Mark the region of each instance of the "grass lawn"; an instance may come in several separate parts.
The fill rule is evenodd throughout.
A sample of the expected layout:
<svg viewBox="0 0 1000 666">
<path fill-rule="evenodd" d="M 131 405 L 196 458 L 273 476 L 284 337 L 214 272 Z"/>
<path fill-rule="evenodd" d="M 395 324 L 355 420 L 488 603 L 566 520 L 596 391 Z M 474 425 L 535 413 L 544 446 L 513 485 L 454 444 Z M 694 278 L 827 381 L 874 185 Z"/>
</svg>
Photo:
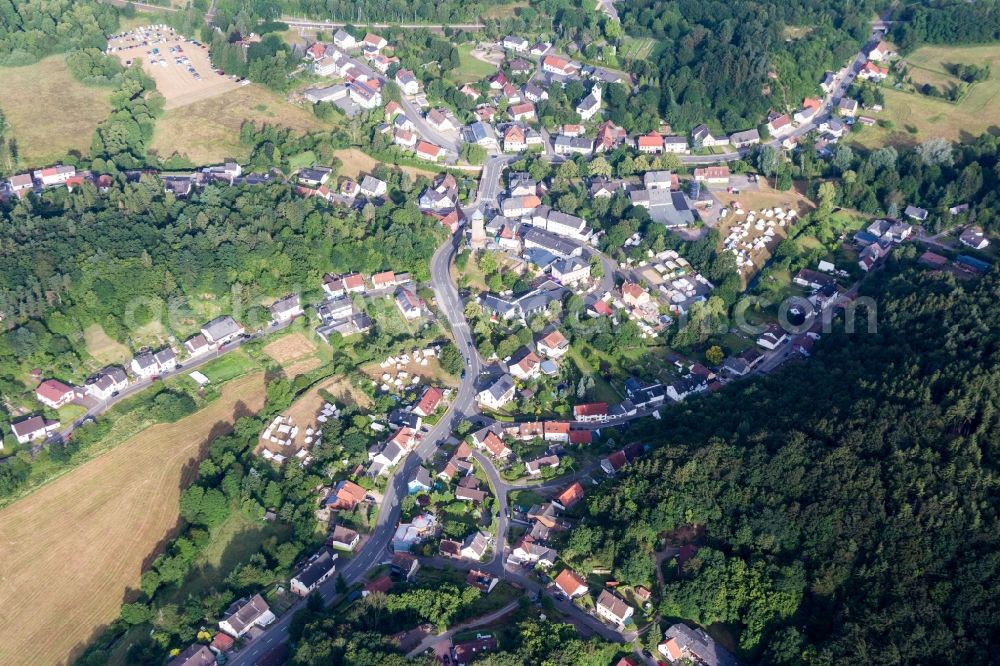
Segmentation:
<svg viewBox="0 0 1000 666">
<path fill-rule="evenodd" d="M 516 16 L 521 8 L 529 6 L 528 2 L 521 0 L 508 4 L 502 4 L 492 5 L 481 14 L 483 19 L 495 19 L 500 20 Z"/>
<path fill-rule="evenodd" d="M 199 371 L 216 384 L 220 384 L 244 374 L 255 368 L 255 362 L 249 358 L 243 350 L 234 350 L 200 368 Z"/>
<path fill-rule="evenodd" d="M 449 74 L 449 78 L 460 84 L 468 83 L 478 81 L 491 75 L 496 72 L 496 67 L 489 63 L 478 59 L 472 56 L 471 52 L 476 45 L 471 42 L 459 45 L 457 48 L 459 55 L 460 66 L 454 70 Z"/>
<path fill-rule="evenodd" d="M 656 41 L 651 38 L 636 38 L 625 36 L 619 55 L 621 59 L 628 60 L 635 59 L 635 60 L 647 58 L 651 55 L 656 45 Z"/>
<path fill-rule="evenodd" d="M 343 163 L 338 175 L 357 180 L 360 174 L 370 174 L 375 167 L 380 161 L 355 148 L 336 150 L 335 155 Z M 422 175 L 432 179 L 436 176 L 438 172 L 406 166 L 398 167 L 412 177 Z"/>
<path fill-rule="evenodd" d="M 366 300 L 366 308 L 369 316 L 383 332 L 391 336 L 396 337 L 403 335 L 411 337 L 424 320 L 424 317 L 409 322 L 403 317 L 391 296 L 377 296 Z"/>
<path fill-rule="evenodd" d="M 314 116 L 310 109 L 292 104 L 280 96 L 262 87 L 251 84 L 212 98 L 167 111 L 157 121 L 149 152 L 165 159 L 175 153 L 185 156 L 197 165 L 214 164 L 230 158 L 245 162 L 249 157 L 249 147 L 240 144 L 239 137 L 241 123 L 248 120 L 259 124 L 271 124 L 290 128 L 294 131 L 303 133 L 332 127 Z"/>
<path fill-rule="evenodd" d="M 566 356 L 568 359 L 572 360 L 582 374 L 585 376 L 593 377 L 595 384 L 593 391 L 592 400 L 602 402 L 606 402 L 614 404 L 620 402 L 622 397 L 590 364 L 587 360 L 584 359 L 579 350 L 575 347 L 571 346 Z"/>
<path fill-rule="evenodd" d="M 131 357 L 131 352 L 126 346 L 112 339 L 103 329 L 100 325 L 95 323 L 87 327 L 84 331 L 84 338 L 86 350 L 99 364 L 104 365 L 119 363 L 123 363 Z"/>
<path fill-rule="evenodd" d="M 991 127 L 1000 124 L 1000 72 L 1000 44 L 953 47 L 927 46 L 917 49 L 907 58 L 914 83 L 930 82 L 942 89 L 959 81 L 949 73 L 946 65 L 965 63 L 991 66 L 990 79 L 972 85 L 967 93 L 957 104 L 915 93 L 884 89 L 885 102 L 883 111 L 875 117 L 879 120 L 890 120 L 894 127 L 868 127 L 850 135 L 851 141 L 865 147 L 876 147 L 887 144 L 903 147 L 910 146 L 930 137 L 942 137 L 957 141 L 973 139 Z"/>
<path fill-rule="evenodd" d="M 109 99 L 112 87 L 84 86 L 71 76 L 62 55 L 54 55 L 29 66 L 2 69 L 3 90 L 0 94 L 0 106 L 11 128 L 8 136 L 16 141 L 21 164 L 32 166 L 40 166 L 60 161 L 68 151 L 77 150 L 85 154 L 89 152 L 94 131 L 98 124 L 108 116 L 110 109 Z M 45 113 L 47 109 L 71 109 L 71 113 Z"/>
</svg>

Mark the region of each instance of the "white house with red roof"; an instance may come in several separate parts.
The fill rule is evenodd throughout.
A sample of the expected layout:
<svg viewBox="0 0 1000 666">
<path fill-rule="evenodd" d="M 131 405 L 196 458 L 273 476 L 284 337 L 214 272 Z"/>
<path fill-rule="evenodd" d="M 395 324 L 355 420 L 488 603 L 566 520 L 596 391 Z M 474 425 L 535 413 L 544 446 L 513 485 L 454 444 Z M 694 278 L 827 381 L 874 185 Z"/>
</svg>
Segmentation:
<svg viewBox="0 0 1000 666">
<path fill-rule="evenodd" d="M 445 150 L 439 146 L 438 146 L 422 140 L 417 142 L 415 149 L 416 156 L 429 161 L 436 162 L 443 157 Z"/>
<path fill-rule="evenodd" d="M 421 398 L 417 404 L 413 409 L 413 413 L 423 417 L 429 416 L 435 412 L 443 399 L 444 395 L 443 391 L 439 388 L 435 387 L 428 387 L 424 392 Z"/>
<path fill-rule="evenodd" d="M 576 73 L 577 69 L 570 61 L 554 55 L 548 55 L 543 58 L 542 65 L 543 72 L 564 76 L 570 76 Z"/>
<path fill-rule="evenodd" d="M 67 385 L 58 380 L 50 379 L 42 382 L 36 389 L 36 398 L 43 404 L 53 409 L 57 409 L 71 402 L 79 396 L 78 389 Z"/>
<path fill-rule="evenodd" d="M 34 171 L 33 175 L 35 180 L 39 181 L 45 187 L 62 184 L 75 175 L 76 171 L 75 167 L 64 165 L 57 165 Z"/>
<path fill-rule="evenodd" d="M 574 420 L 581 422 L 597 422 L 606 421 L 609 416 L 608 404 L 604 402 L 597 402 L 593 403 L 587 403 L 574 406 Z"/>
</svg>

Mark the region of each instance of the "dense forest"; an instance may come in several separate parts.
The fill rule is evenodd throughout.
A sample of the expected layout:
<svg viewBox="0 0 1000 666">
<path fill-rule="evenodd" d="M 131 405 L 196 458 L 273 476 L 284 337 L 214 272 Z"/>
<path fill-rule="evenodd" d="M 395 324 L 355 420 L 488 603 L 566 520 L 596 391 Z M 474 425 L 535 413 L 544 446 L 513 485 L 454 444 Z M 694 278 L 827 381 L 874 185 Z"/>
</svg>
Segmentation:
<svg viewBox="0 0 1000 666">
<path fill-rule="evenodd" d="M 992 0 L 985 2 L 966 2 L 959 0 L 933 0 L 907 4 L 898 17 L 899 21 L 893 26 L 892 39 L 901 50 L 906 51 L 922 43 L 949 44 L 980 43 L 1000 40 L 1000 4 Z"/>
<path fill-rule="evenodd" d="M 872 276 L 861 289 L 877 303 L 877 332 L 837 333 L 827 336 L 809 362 L 791 366 L 778 375 L 692 402 L 672 411 L 670 419 L 636 434 L 659 448 L 606 490 L 588 495 L 589 530 L 572 538 L 587 541 L 584 552 L 611 553 L 616 577 L 628 583 L 650 583 L 655 574 L 653 552 L 683 529 L 696 536 L 697 554 L 679 568 L 668 559 L 660 609 L 664 616 L 690 619 L 706 626 L 724 622 L 737 636 L 744 655 L 770 663 L 990 663 L 999 645 L 1000 601 L 994 581 L 1000 579 L 1000 525 L 997 465 L 1000 460 L 1000 345 L 999 277 L 996 271 L 979 281 L 957 282 L 954 277 L 917 268 L 913 247 L 896 252 L 888 267 Z"/>
<path fill-rule="evenodd" d="M 868 20 L 876 3 L 869 1 L 849 6 L 825 0 L 810 2 L 775 2 L 771 0 L 741 0 L 729 3 L 688 0 L 668 4 L 653 0 L 642 0 L 622 5 L 622 26 L 628 35 L 652 37 L 658 41 L 649 59 L 631 62 L 631 68 L 642 84 L 660 92 L 660 111 L 681 133 L 702 122 L 716 123 L 727 132 L 756 127 L 770 108 L 794 107 L 817 90 L 817 84 L 826 70 L 840 68 L 870 35 Z"/>
<path fill-rule="evenodd" d="M 1 0 L 0 5 L 0 66 L 13 66 L 30 64 L 42 57 L 76 48 L 90 47 L 103 50 L 106 45 L 106 35 L 114 33 L 118 26 L 118 12 L 114 7 L 91 0 Z"/>
</svg>

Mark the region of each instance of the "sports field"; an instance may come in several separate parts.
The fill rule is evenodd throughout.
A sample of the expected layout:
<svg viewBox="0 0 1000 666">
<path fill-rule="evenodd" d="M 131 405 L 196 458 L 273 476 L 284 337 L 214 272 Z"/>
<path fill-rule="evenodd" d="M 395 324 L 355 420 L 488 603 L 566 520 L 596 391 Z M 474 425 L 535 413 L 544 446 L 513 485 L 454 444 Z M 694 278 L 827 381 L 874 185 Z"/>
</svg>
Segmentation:
<svg viewBox="0 0 1000 666">
<path fill-rule="evenodd" d="M 78 150 L 85 154 L 89 152 L 94 131 L 99 123 L 107 117 L 110 111 L 110 87 L 85 86 L 71 77 L 62 55 L 49 57 L 29 66 L 0 69 L 0 106 L 11 128 L 7 136 L 16 141 L 20 159 L 23 164 L 37 166 L 51 164 L 64 158 L 69 150 Z M 40 111 L 63 109 L 64 113 L 46 113 Z"/>
<path fill-rule="evenodd" d="M 210 439 L 229 430 L 235 417 L 261 409 L 264 401 L 263 375 L 257 374 L 226 385 L 219 398 L 199 412 L 172 424 L 155 425 L 0 512 L 0 544 L 4 544 L 0 593 L 0 664 L 59 664 L 71 662 L 105 625 L 117 617 L 122 601 L 133 597 L 143 568 L 155 555 L 177 525 L 179 489 L 191 481 L 201 449 Z"/>
<path fill-rule="evenodd" d="M 919 48 L 907 57 L 910 75 L 916 84 L 931 83 L 943 91 L 960 82 L 949 71 L 949 65 L 962 64 L 990 65 L 991 73 L 987 80 L 972 84 L 967 93 L 956 103 L 920 94 L 900 91 L 889 88 L 883 89 L 885 100 L 884 111 L 873 115 L 877 120 L 890 122 L 892 127 L 878 126 L 864 128 L 860 133 L 851 135 L 851 140 L 869 148 L 889 144 L 902 147 L 915 144 L 927 138 L 941 137 L 957 141 L 967 141 L 1000 124 L 1000 45 L 960 47 L 928 46 Z"/>
<path fill-rule="evenodd" d="M 193 103 L 178 109 L 168 110 L 157 120 L 150 151 L 165 159 L 175 153 L 186 156 L 197 165 L 215 164 L 229 158 L 245 162 L 249 157 L 250 147 L 241 144 L 239 139 L 241 123 L 248 120 L 260 124 L 268 123 L 303 133 L 328 128 L 309 109 L 292 104 L 283 98 L 259 86 L 253 84 L 235 88 L 225 94 Z"/>
</svg>

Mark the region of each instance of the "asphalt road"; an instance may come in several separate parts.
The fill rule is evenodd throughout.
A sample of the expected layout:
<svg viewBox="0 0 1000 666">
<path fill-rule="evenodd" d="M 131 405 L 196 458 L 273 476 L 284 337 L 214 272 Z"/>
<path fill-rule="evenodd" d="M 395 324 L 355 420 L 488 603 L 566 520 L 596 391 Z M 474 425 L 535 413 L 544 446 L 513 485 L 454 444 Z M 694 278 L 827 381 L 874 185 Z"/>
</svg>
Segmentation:
<svg viewBox="0 0 1000 666">
<path fill-rule="evenodd" d="M 84 415 L 78 418 L 71 424 L 57 433 L 55 437 L 49 439 L 47 443 L 59 438 L 67 439 L 77 427 L 81 426 L 88 419 L 95 418 L 117 403 L 142 391 L 149 387 L 157 381 L 161 381 L 174 376 L 190 372 L 211 361 L 239 348 L 247 342 L 273 334 L 290 326 L 291 320 L 266 328 L 259 334 L 252 335 L 248 338 L 242 338 L 221 347 L 197 358 L 187 359 L 179 366 L 173 370 L 158 375 L 156 379 L 146 379 L 135 381 L 117 394 L 90 407 Z"/>
</svg>

